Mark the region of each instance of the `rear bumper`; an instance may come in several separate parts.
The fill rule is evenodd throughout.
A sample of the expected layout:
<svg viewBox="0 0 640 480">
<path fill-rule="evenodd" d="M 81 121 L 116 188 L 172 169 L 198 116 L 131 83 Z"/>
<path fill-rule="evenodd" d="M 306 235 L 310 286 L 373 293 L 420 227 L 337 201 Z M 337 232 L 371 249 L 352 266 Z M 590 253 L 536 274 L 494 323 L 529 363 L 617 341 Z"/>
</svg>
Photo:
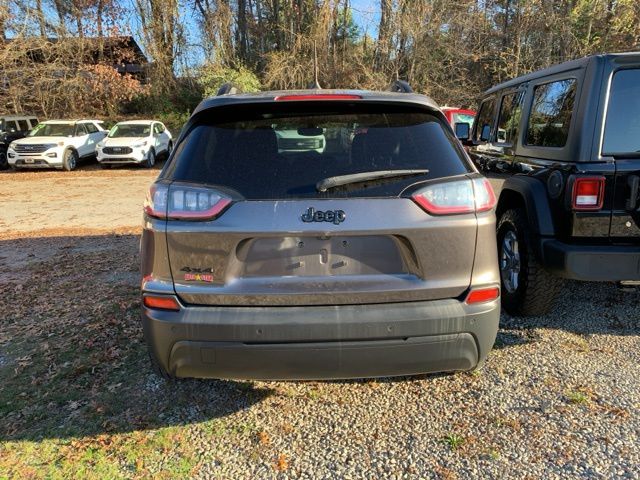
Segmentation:
<svg viewBox="0 0 640 480">
<path fill-rule="evenodd" d="M 301 307 L 212 307 L 186 306 L 178 312 L 143 309 L 142 317 L 145 337 L 159 365 L 170 374 L 181 377 L 255 379 L 332 379 L 388 376 L 471 369 L 484 361 L 494 342 L 498 327 L 500 309 L 499 300 L 471 306 L 454 299 L 433 301 L 386 304 Z"/>
<path fill-rule="evenodd" d="M 544 265 L 553 273 L 564 278 L 588 281 L 611 281 L 640 280 L 640 246 L 587 246 L 566 244 L 556 240 L 547 240 L 543 245 Z"/>
</svg>

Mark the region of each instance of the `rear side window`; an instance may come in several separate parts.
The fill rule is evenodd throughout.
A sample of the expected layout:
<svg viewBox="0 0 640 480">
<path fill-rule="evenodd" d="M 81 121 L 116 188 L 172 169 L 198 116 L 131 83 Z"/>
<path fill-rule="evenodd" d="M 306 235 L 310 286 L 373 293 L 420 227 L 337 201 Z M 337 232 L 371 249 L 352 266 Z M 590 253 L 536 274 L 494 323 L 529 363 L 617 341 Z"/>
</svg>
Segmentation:
<svg viewBox="0 0 640 480">
<path fill-rule="evenodd" d="M 90 133 L 94 133 L 98 132 L 98 130 L 94 124 L 90 123 L 88 123 L 84 124 L 85 127 L 89 134 Z"/>
<path fill-rule="evenodd" d="M 30 121 L 31 128 L 33 128 L 39 124 L 38 120 L 34 118 L 31 118 Z"/>
<path fill-rule="evenodd" d="M 473 140 L 478 142 L 483 141 L 487 141 L 491 139 L 491 133 L 495 111 L 495 98 L 492 97 L 484 101 L 476 118 L 476 126 L 474 131 Z"/>
<path fill-rule="evenodd" d="M 19 130 L 22 131 L 28 131 L 29 129 L 28 124 L 26 120 L 18 120 L 17 123 L 18 121 Z"/>
<path fill-rule="evenodd" d="M 511 145 L 516 142 L 521 115 L 521 104 L 522 92 L 514 92 L 503 96 L 500 109 L 497 131 L 497 142 Z"/>
<path fill-rule="evenodd" d="M 640 69 L 620 70 L 614 75 L 611 87 L 605 129 L 603 148 L 603 154 L 608 155 L 640 152 Z"/>
<path fill-rule="evenodd" d="M 532 108 L 528 121 L 526 142 L 529 146 L 552 147 L 563 147 L 567 141 L 576 95 L 576 79 L 567 79 L 559 81 L 538 85 L 534 88 Z"/>
<path fill-rule="evenodd" d="M 175 180 L 221 186 L 235 191 L 247 199 L 253 199 L 397 196 L 407 187 L 421 181 L 467 173 L 471 168 L 464 159 L 455 139 L 434 115 L 415 111 L 382 113 L 379 106 L 372 110 L 359 112 L 353 107 L 340 106 L 330 111 L 314 111 L 310 107 L 304 112 L 279 112 L 255 114 L 232 121 L 202 123 L 195 126 L 180 144 L 165 176 Z M 370 171 L 428 169 L 429 174 L 360 183 L 336 188 L 324 193 L 316 192 L 316 182 L 330 177 Z M 228 115 L 215 112 L 213 118 L 228 118 Z"/>
<path fill-rule="evenodd" d="M 75 136 L 83 136 L 87 134 L 87 131 L 84 125 L 85 124 L 78 124 L 76 125 Z"/>
</svg>

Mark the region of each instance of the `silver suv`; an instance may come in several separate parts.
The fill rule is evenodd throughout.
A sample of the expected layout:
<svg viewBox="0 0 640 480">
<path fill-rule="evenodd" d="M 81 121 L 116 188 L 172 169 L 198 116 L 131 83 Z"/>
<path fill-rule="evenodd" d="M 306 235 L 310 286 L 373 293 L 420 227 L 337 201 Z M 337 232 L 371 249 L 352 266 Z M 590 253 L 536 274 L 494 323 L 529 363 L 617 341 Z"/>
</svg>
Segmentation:
<svg viewBox="0 0 640 480">
<path fill-rule="evenodd" d="M 500 284 L 495 239 L 494 193 L 488 181 L 473 167 L 440 110 L 429 98 L 411 93 L 310 90 L 221 95 L 202 102 L 185 126 L 172 155 L 149 192 L 144 209 L 144 227 L 141 241 L 143 325 L 153 364 L 162 376 L 261 379 L 303 379 L 372 377 L 474 369 L 483 362 L 492 346 L 498 329 Z M 297 132 L 286 137 L 277 134 L 282 131 Z"/>
</svg>

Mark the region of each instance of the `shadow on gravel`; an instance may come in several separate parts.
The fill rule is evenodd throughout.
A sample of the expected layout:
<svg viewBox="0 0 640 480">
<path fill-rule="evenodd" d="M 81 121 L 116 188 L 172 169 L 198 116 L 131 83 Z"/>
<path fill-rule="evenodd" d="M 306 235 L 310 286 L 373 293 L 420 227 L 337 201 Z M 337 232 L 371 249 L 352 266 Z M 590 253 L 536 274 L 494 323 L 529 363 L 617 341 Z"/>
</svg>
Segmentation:
<svg viewBox="0 0 640 480">
<path fill-rule="evenodd" d="M 52 237 L 0 241 L 0 422 L 0 440 L 37 440 L 47 438 L 59 439 L 136 431 L 197 422 L 226 416 L 247 408 L 271 395 L 272 391 L 243 382 L 190 380 L 167 383 L 153 373 L 148 360 L 139 319 L 138 254 L 139 237 L 135 235 L 106 235 L 82 237 Z"/>
<path fill-rule="evenodd" d="M 622 290 L 612 283 L 599 283 L 572 281 L 567 281 L 552 310 L 549 314 L 537 317 L 515 317 L 503 312 L 500 323 L 500 329 L 494 348 L 503 348 L 532 342 L 538 340 L 534 329 L 557 329 L 584 336 L 601 334 L 614 335 L 640 335 L 640 290 Z"/>
</svg>

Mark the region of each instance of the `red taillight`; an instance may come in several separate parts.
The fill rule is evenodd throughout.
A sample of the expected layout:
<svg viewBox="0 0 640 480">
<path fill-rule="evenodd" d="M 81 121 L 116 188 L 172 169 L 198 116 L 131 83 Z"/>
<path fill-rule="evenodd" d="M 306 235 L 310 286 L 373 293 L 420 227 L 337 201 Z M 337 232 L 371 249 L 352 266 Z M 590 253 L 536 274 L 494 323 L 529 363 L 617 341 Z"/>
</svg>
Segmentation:
<svg viewBox="0 0 640 480">
<path fill-rule="evenodd" d="M 156 309 L 169 310 L 176 311 L 180 310 L 180 306 L 176 299 L 172 297 L 146 295 L 143 299 L 144 305 L 149 308 Z"/>
<path fill-rule="evenodd" d="M 463 214 L 491 210 L 496 204 L 495 194 L 488 180 L 483 177 L 471 180 L 462 180 L 432 184 L 420 190 L 412 195 L 413 200 L 427 212 L 434 215 Z"/>
<path fill-rule="evenodd" d="M 211 220 L 220 215 L 232 202 L 231 198 L 213 189 L 173 184 L 169 186 L 162 184 L 153 184 L 150 190 L 144 205 L 145 212 L 152 217 L 185 220 Z"/>
<path fill-rule="evenodd" d="M 573 210 L 581 211 L 598 210 L 602 208 L 604 199 L 605 177 L 577 177 L 573 185 L 572 198 L 572 206 Z"/>
<path fill-rule="evenodd" d="M 465 303 L 470 304 L 474 304 L 488 302 L 497 299 L 500 295 L 500 291 L 499 287 L 490 287 L 486 288 L 483 288 L 471 290 L 467 296 Z"/>
<path fill-rule="evenodd" d="M 275 97 L 274 101 L 297 101 L 320 100 L 358 100 L 362 98 L 360 95 L 350 94 L 303 94 L 297 95 L 284 95 Z"/>
</svg>

